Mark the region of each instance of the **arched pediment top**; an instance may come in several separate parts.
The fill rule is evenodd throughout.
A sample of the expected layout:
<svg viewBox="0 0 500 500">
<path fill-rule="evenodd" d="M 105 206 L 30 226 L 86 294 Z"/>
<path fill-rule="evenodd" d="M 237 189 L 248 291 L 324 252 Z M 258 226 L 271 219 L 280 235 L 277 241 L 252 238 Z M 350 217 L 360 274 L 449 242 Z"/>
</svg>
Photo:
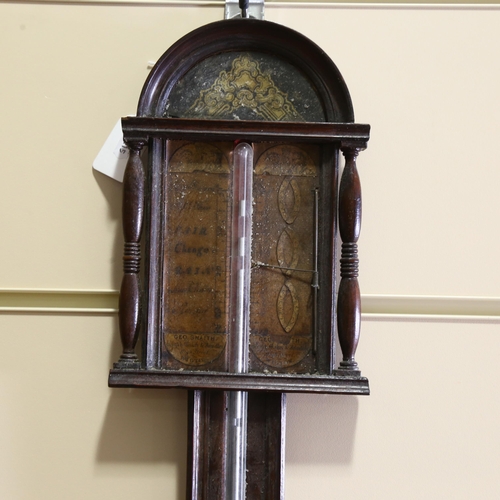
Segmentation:
<svg viewBox="0 0 500 500">
<path fill-rule="evenodd" d="M 139 102 L 137 115 L 144 117 L 184 117 L 267 120 L 274 121 L 321 121 L 345 123 L 354 122 L 352 102 L 346 85 L 337 67 L 324 51 L 304 35 L 281 25 L 265 21 L 249 19 L 236 19 L 215 22 L 196 29 L 179 40 L 163 54 L 152 70 L 143 88 Z"/>
</svg>

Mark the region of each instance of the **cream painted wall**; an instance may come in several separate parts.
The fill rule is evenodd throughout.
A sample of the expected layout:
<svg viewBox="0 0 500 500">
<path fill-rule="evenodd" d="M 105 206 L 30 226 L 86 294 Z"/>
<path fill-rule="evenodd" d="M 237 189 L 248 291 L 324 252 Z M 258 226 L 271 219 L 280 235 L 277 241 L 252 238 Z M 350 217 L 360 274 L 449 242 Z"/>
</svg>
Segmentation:
<svg viewBox="0 0 500 500">
<path fill-rule="evenodd" d="M 268 5 L 266 18 L 300 30 L 324 48 L 340 68 L 352 94 L 357 120 L 372 124 L 372 140 L 358 161 L 364 190 L 364 222 L 360 244 L 362 292 L 372 294 L 500 297 L 499 240 L 494 225 L 500 210 L 495 190 L 500 180 L 496 147 L 500 108 L 497 95 L 500 84 L 500 8 L 353 7 Z M 0 288 L 118 289 L 121 271 L 120 184 L 90 170 L 92 161 L 117 118 L 134 111 L 149 61 L 154 61 L 179 37 L 202 24 L 222 17 L 221 7 L 185 4 L 180 6 L 25 3 L 0 2 L 0 136 L 2 140 L 0 210 L 4 237 L 0 249 Z M 386 320 L 365 318 L 358 359 L 373 388 L 370 398 L 289 395 L 287 454 L 287 500 L 348 496 L 354 499 L 499 498 L 500 490 L 496 472 L 500 465 L 499 392 L 497 362 L 500 352 L 499 321 L 454 319 L 412 320 L 394 316 Z M 0 498 L 8 500 L 104 499 L 116 495 L 128 500 L 147 493 L 150 498 L 183 499 L 184 492 L 186 396 L 181 392 L 111 390 L 106 387 L 107 371 L 118 353 L 116 319 L 111 315 L 2 313 L 0 323 L 4 359 L 0 366 Z"/>
</svg>

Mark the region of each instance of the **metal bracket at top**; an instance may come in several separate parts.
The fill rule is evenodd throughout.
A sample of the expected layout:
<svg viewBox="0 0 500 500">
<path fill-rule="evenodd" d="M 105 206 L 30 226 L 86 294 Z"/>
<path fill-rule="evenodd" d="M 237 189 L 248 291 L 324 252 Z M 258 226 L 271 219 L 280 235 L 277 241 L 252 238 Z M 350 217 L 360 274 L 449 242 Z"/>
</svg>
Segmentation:
<svg viewBox="0 0 500 500">
<path fill-rule="evenodd" d="M 264 20 L 264 0 L 249 0 L 249 4 L 248 11 L 249 17 L 260 20 Z M 241 10 L 239 4 L 239 0 L 225 0 L 225 13 L 224 18 L 229 19 L 241 17 Z"/>
</svg>

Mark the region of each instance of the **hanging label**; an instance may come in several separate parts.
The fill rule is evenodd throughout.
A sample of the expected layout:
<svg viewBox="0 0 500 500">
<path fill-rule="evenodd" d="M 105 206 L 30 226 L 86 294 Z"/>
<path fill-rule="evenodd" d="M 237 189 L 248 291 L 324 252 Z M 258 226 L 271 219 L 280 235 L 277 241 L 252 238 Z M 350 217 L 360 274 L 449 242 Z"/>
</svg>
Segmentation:
<svg viewBox="0 0 500 500">
<path fill-rule="evenodd" d="M 127 161 L 129 157 L 129 150 L 123 140 L 123 134 L 121 126 L 121 119 L 119 119 L 98 154 L 93 163 L 93 168 L 98 171 L 120 182 L 122 182 Z"/>
</svg>

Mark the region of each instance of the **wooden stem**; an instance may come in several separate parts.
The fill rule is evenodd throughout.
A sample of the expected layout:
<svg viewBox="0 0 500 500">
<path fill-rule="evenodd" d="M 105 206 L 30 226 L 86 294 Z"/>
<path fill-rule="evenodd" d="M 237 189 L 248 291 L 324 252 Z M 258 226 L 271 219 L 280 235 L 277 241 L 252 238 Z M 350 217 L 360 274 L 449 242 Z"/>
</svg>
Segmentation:
<svg viewBox="0 0 500 500">
<path fill-rule="evenodd" d="M 140 151 L 145 143 L 136 141 L 128 143 L 130 154 L 125 171 L 123 187 L 123 205 L 122 209 L 123 217 L 124 251 L 124 274 L 120 290 L 119 311 L 119 323 L 120 333 L 123 349 L 118 365 L 136 368 L 139 364 L 135 349 L 139 333 L 140 317 L 140 288 L 139 279 L 141 252 L 140 246 L 144 209 L 144 199 L 145 179 L 144 170 L 140 156 Z"/>
<path fill-rule="evenodd" d="M 227 437 L 227 412 L 228 392 L 213 390 L 197 390 L 189 392 L 189 404 L 187 488 L 186 500 L 231 500 L 226 493 L 224 485 L 226 480 L 227 464 L 224 441 Z M 284 469 L 286 422 L 286 394 L 269 392 L 249 391 L 247 453 L 246 463 L 247 473 L 246 500 L 284 500 Z"/>
<path fill-rule="evenodd" d="M 358 266 L 359 262 L 357 250 L 357 243 L 359 236 L 361 224 L 361 188 L 356 166 L 356 160 L 359 150 L 354 147 L 346 147 L 341 149 L 346 159 L 346 163 L 341 180 L 339 198 L 339 226 L 342 245 L 340 264 L 341 281 L 339 285 L 337 315 L 339 340 L 343 355 L 343 359 L 340 363 L 340 369 L 349 370 L 357 370 L 358 366 L 355 360 L 355 354 L 359 339 L 361 307 L 358 279 Z"/>
</svg>

